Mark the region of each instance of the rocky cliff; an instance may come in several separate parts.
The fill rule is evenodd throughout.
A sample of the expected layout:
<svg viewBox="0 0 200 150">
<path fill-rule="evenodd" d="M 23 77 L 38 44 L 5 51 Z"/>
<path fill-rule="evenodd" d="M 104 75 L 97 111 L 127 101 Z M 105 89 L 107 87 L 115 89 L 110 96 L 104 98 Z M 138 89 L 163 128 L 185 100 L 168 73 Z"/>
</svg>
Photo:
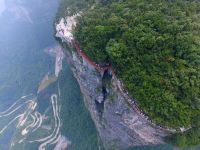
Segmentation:
<svg viewBox="0 0 200 150">
<path fill-rule="evenodd" d="M 153 144 L 160 144 L 164 142 L 164 137 L 173 131 L 167 130 L 155 125 L 148 120 L 146 116 L 141 113 L 135 106 L 134 101 L 132 104 L 127 94 L 127 93 L 122 90 L 120 86 L 120 82 L 110 71 L 100 72 L 98 71 L 82 57 L 75 52 L 77 51 L 66 51 L 67 59 L 79 84 L 84 98 L 85 104 L 91 114 L 93 121 L 94 121 L 102 141 L 106 149 L 119 149 L 126 148 L 134 146 L 139 146 Z M 63 36 L 59 36 L 63 41 L 69 41 L 67 37 Z M 57 35 L 64 31 L 60 28 L 57 28 Z M 67 20 L 65 24 L 67 27 Z M 68 32 L 71 29 L 67 29 Z"/>
</svg>

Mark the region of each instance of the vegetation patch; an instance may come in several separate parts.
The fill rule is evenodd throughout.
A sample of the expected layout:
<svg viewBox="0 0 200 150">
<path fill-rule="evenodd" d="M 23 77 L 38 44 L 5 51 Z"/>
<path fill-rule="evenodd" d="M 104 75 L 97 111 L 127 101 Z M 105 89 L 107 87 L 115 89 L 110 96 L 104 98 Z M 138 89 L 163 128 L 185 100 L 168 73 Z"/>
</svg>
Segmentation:
<svg viewBox="0 0 200 150">
<path fill-rule="evenodd" d="M 83 49 L 89 56 L 99 63 L 111 62 L 115 68 L 117 74 L 123 81 L 131 96 L 135 98 L 140 106 L 156 123 L 172 127 L 188 127 L 192 122 L 192 118 L 198 114 L 200 107 L 200 58 L 199 13 L 199 2 L 182 0 L 176 1 L 156 0 L 151 0 L 147 2 L 144 0 L 126 0 L 122 1 L 114 1 L 109 4 L 99 4 L 93 9 L 89 9 L 83 16 L 79 18 L 79 22 L 74 32 L 77 39 L 80 42 Z"/>
<path fill-rule="evenodd" d="M 74 35 L 79 42 L 86 54 L 98 63 L 104 63 L 111 62 L 116 72 L 117 76 L 122 80 L 130 95 L 136 99 L 139 105 L 150 117 L 155 123 L 174 128 L 185 127 L 193 127 L 183 134 L 176 134 L 182 140 L 191 139 L 187 142 L 181 142 L 187 145 L 200 143 L 199 128 L 198 121 L 200 114 L 200 24 L 200 2 L 197 0 L 133 0 L 99 0 L 94 2 L 81 0 L 73 0 L 72 10 L 79 7 L 74 7 L 75 4 L 82 3 L 87 4 L 81 17 L 78 18 L 78 24 L 74 31 Z M 71 0 L 63 0 L 63 2 L 69 3 Z M 182 138 L 184 135 L 186 139 Z"/>
</svg>

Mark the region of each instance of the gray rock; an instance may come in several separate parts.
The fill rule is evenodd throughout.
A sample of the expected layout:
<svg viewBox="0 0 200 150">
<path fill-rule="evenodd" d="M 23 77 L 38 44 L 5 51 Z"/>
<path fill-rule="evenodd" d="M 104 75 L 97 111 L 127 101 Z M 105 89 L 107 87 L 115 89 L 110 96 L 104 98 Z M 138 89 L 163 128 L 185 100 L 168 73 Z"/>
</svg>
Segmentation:
<svg viewBox="0 0 200 150">
<path fill-rule="evenodd" d="M 164 130 L 154 125 L 147 120 L 145 116 L 137 112 L 137 110 L 130 106 L 127 102 L 128 101 L 118 89 L 117 86 L 117 80 L 113 78 L 111 83 L 111 87 L 105 91 L 108 92 L 105 100 L 103 99 L 102 90 L 96 90 L 102 87 L 102 75 L 86 62 L 81 59 L 77 54 L 73 52 L 72 53 L 67 52 L 69 64 L 70 62 L 71 64 L 74 75 L 78 82 L 80 86 L 84 99 L 85 104 L 90 113 L 98 131 L 102 141 L 106 149 L 117 149 L 126 148 L 134 146 L 139 146 L 153 144 L 159 144 L 164 143 L 163 138 L 170 133 L 170 131 Z M 102 112 L 99 112 L 97 106 L 98 108 L 96 101 L 104 105 Z"/>
</svg>

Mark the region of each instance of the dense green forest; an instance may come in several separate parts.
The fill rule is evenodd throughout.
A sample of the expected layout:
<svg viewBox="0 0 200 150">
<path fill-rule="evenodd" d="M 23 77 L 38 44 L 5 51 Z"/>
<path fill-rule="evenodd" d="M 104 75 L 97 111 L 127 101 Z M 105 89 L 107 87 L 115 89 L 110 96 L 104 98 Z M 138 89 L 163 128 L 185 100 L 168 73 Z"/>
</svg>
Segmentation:
<svg viewBox="0 0 200 150">
<path fill-rule="evenodd" d="M 200 2 L 197 0 L 110 0 L 102 0 L 96 1 L 88 0 L 62 0 L 63 3 L 73 3 L 73 5 L 65 5 L 75 13 L 79 10 L 83 12 L 81 17 L 78 18 L 78 24 L 74 31 L 74 35 L 81 45 L 86 53 L 94 60 L 99 63 L 104 63 L 111 62 L 116 71 L 117 75 L 124 83 L 126 88 L 131 96 L 136 100 L 140 107 L 155 123 L 174 128 L 181 127 L 193 127 L 184 134 L 178 134 L 173 137 L 176 144 L 181 145 L 194 145 L 200 142 L 200 108 Z M 66 15 L 62 10 L 60 13 Z M 67 8 L 61 7 L 65 10 Z"/>
<path fill-rule="evenodd" d="M 83 10 L 85 10 L 91 7 L 92 7 L 92 5 L 96 3 L 95 0 L 60 0 L 60 3 L 57 14 L 56 15 L 56 20 L 60 20 L 58 19 L 62 16 L 73 15 Z"/>
</svg>

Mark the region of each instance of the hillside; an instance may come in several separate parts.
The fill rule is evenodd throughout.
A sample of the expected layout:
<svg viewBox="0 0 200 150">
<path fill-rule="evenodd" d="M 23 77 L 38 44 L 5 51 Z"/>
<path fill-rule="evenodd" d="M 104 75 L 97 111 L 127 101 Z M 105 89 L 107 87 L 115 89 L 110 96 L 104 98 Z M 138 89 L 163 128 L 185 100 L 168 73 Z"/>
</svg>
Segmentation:
<svg viewBox="0 0 200 150">
<path fill-rule="evenodd" d="M 136 100 L 140 107 L 155 123 L 174 128 L 183 127 L 187 128 L 192 127 L 190 130 L 183 134 L 177 134 L 174 138 L 175 143 L 179 145 L 194 145 L 200 143 L 199 137 L 200 119 L 200 41 L 200 37 L 199 33 L 200 29 L 200 2 L 196 0 L 186 1 L 188 0 L 152 0 L 148 1 L 142 0 L 117 0 L 107 1 L 103 0 L 97 1 L 84 0 L 78 1 L 62 0 L 61 3 L 62 4 L 58 16 L 63 16 L 72 14 L 82 10 L 82 17 L 78 17 L 78 24 L 74 31 L 74 35 L 81 45 L 85 53 L 97 62 L 102 64 L 110 62 L 116 71 L 117 75 L 124 83 L 126 88 L 131 96 Z"/>
</svg>

